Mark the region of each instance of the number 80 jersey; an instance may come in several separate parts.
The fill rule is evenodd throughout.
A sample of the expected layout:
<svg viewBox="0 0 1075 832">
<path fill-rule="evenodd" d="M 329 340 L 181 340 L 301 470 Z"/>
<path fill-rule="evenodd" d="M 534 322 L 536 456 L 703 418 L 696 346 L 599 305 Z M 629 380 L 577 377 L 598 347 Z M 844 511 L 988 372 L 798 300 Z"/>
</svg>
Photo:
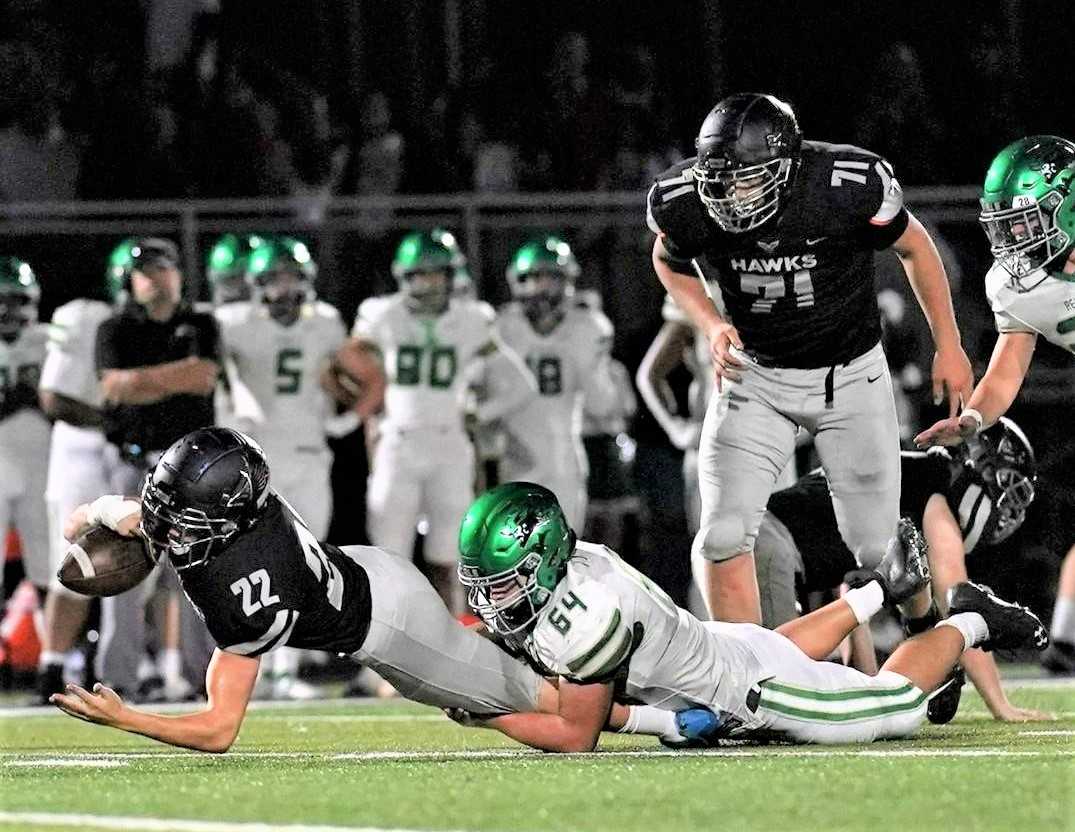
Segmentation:
<svg viewBox="0 0 1075 832">
<path fill-rule="evenodd" d="M 360 306 L 352 334 L 357 338 L 376 345 L 382 354 L 387 382 L 383 425 L 397 429 L 421 427 L 450 427 L 462 431 L 464 399 L 468 381 L 467 366 L 495 341 L 494 327 L 495 313 L 485 302 L 453 298 L 445 312 L 438 316 L 419 316 L 410 311 L 402 294 L 396 294 L 366 299 Z"/>
</svg>

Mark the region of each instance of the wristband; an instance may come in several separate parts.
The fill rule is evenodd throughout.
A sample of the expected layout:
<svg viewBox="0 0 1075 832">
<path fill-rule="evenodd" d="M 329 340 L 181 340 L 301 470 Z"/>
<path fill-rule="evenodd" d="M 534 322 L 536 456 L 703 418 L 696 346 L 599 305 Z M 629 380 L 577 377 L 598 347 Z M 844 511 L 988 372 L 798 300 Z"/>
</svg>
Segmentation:
<svg viewBox="0 0 1075 832">
<path fill-rule="evenodd" d="M 90 505 L 87 520 L 91 525 L 103 525 L 115 531 L 120 522 L 135 513 L 140 512 L 140 503 L 126 498 L 120 495 L 105 495 L 93 501 Z"/>
<path fill-rule="evenodd" d="M 980 411 L 974 408 L 964 408 L 959 415 L 960 421 L 964 416 L 968 416 L 974 420 L 976 426 L 975 427 L 974 434 L 976 435 L 982 431 L 984 426 L 984 419 Z"/>
</svg>

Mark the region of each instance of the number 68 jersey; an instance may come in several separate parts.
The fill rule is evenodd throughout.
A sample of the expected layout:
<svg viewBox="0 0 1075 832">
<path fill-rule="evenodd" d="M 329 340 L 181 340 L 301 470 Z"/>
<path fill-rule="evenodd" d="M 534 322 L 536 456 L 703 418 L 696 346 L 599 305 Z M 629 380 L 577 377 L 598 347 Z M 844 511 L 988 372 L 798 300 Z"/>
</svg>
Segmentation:
<svg viewBox="0 0 1075 832">
<path fill-rule="evenodd" d="M 522 646 L 534 663 L 548 672 L 579 683 L 616 681 L 616 699 L 641 702 L 673 711 L 700 705 L 739 715 L 745 722 L 752 717 L 747 713 L 740 714 L 751 684 L 761 675 L 758 661 L 741 638 L 723 639 L 714 633 L 712 624 L 704 624 L 674 603 L 662 590 L 604 546 L 579 541 L 568 564 L 567 571 Z"/>
<path fill-rule="evenodd" d="M 361 647 L 369 628 L 371 612 L 369 580 L 361 566 L 334 546 L 319 543 L 303 523 L 275 493 L 270 495 L 263 514 L 252 528 L 236 536 L 221 553 L 204 564 L 177 572 L 183 589 L 219 647 L 224 651 L 254 657 L 285 645 L 299 648 L 352 654 Z"/>
</svg>

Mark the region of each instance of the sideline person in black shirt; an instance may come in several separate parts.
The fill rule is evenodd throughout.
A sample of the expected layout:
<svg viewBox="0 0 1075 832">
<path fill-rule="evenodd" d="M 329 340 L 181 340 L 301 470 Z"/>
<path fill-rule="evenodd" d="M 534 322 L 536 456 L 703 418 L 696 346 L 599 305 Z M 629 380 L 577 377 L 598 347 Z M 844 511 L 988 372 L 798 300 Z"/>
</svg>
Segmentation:
<svg viewBox="0 0 1075 832">
<path fill-rule="evenodd" d="M 113 255 L 112 267 L 119 270 L 129 300 L 121 310 L 98 326 L 96 345 L 96 361 L 104 403 L 102 411 L 106 440 L 105 459 L 110 486 L 117 494 L 137 494 L 146 473 L 170 444 L 194 429 L 211 425 L 214 421 L 213 394 L 219 373 L 220 335 L 214 316 L 194 311 L 181 297 L 182 281 L 176 246 L 169 240 L 146 237 Z M 144 651 L 146 591 L 139 587 L 103 601 L 101 637 L 97 655 L 97 676 L 133 695 L 138 690 L 138 670 Z M 198 679 L 211 650 L 206 633 L 185 599 L 179 598 L 182 651 L 190 678 Z M 174 652 L 163 675 L 182 689 Z M 162 580 L 179 595 L 173 576 L 165 570 Z"/>
</svg>

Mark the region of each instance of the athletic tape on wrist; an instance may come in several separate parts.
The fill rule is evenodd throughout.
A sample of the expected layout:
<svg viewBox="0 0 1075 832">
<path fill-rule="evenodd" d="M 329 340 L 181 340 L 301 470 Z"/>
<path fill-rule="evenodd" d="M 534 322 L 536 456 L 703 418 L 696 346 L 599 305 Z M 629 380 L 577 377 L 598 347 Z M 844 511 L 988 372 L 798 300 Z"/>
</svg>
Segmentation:
<svg viewBox="0 0 1075 832">
<path fill-rule="evenodd" d="M 140 504 L 136 501 L 127 499 L 120 495 L 105 495 L 96 499 L 90 506 L 88 521 L 91 525 L 103 525 L 117 532 L 118 524 L 131 515 L 140 511 Z"/>
</svg>

